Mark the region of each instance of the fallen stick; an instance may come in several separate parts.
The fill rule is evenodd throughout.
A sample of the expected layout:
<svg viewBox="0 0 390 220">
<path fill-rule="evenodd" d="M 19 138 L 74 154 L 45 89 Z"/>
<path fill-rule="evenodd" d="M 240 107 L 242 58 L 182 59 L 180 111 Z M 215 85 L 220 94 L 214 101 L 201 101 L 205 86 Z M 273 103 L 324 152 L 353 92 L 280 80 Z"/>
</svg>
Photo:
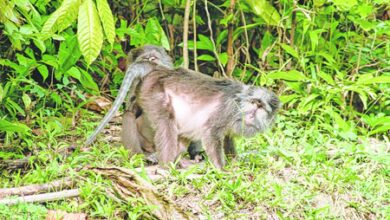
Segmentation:
<svg viewBox="0 0 390 220">
<path fill-rule="evenodd" d="M 30 157 L 26 157 L 26 158 L 10 160 L 0 160 L 1 162 L 0 169 L 16 170 L 17 169 L 27 168 L 29 165 Z"/>
<path fill-rule="evenodd" d="M 24 196 L 41 193 L 41 192 L 45 192 L 56 191 L 71 188 L 75 185 L 75 182 L 69 177 L 61 179 L 57 180 L 56 180 L 52 182 L 43 184 L 37 184 L 19 187 L 11 188 L 4 188 L 0 189 L 0 199 L 9 196 L 13 195 Z"/>
<path fill-rule="evenodd" d="M 45 202 L 59 200 L 67 198 L 78 197 L 80 194 L 78 189 L 74 189 L 70 190 L 66 190 L 58 192 L 48 193 L 35 195 L 16 197 L 18 198 L 8 198 L 0 200 L 0 204 L 9 205 L 18 204 L 16 203 L 39 202 Z"/>
</svg>

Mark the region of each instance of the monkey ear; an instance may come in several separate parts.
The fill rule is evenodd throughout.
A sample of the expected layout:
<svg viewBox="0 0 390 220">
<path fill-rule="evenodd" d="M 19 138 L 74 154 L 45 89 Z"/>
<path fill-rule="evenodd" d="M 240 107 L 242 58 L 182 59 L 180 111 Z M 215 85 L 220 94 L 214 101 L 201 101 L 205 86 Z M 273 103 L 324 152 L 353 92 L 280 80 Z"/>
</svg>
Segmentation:
<svg viewBox="0 0 390 220">
<path fill-rule="evenodd" d="M 142 51 L 142 48 L 134 48 L 133 50 L 132 48 L 128 54 L 128 56 L 127 60 L 128 64 L 135 62 L 136 58 L 139 56 Z"/>
</svg>

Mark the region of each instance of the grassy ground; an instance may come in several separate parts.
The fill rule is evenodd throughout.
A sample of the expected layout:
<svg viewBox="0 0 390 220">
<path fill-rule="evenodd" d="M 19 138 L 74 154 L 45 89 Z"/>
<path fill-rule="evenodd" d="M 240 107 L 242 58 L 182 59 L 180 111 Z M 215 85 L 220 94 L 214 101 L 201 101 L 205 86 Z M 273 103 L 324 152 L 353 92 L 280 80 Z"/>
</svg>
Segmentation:
<svg viewBox="0 0 390 220">
<path fill-rule="evenodd" d="M 213 169 L 209 164 L 202 164 L 183 171 L 172 169 L 168 178 L 157 181 L 154 185 L 184 208 L 193 212 L 197 217 L 214 219 L 229 218 L 276 219 L 387 219 L 390 214 L 389 154 L 390 146 L 389 142 L 362 137 L 351 140 L 341 139 L 336 132 L 321 131 L 315 123 L 303 123 L 300 117 L 291 113 L 284 113 L 279 119 L 273 130 L 251 139 L 237 139 L 239 157 L 230 163 L 224 172 Z M 46 128 L 42 135 L 34 137 L 32 151 L 35 158 L 32 169 L 21 172 L 10 172 L 3 170 L 0 175 L 0 188 L 48 182 L 66 176 L 74 176 L 81 190 L 81 197 L 64 201 L 50 202 L 43 204 L 21 204 L 9 207 L 0 204 L 0 219 L 39 219 L 45 217 L 47 210 L 63 210 L 69 212 L 85 212 L 91 218 L 103 218 L 116 219 L 122 217 L 136 218 L 154 207 L 145 207 L 141 198 L 133 198 L 127 204 L 117 202 L 108 197 L 106 191 L 111 185 L 110 181 L 90 172 L 77 170 L 85 165 L 98 166 L 114 165 L 130 168 L 143 166 L 141 155 L 130 159 L 126 150 L 114 143 L 103 142 L 104 138 L 118 140 L 108 135 L 101 135 L 99 143 L 87 151 L 83 151 L 75 145 L 77 151 L 66 157 L 57 154 L 73 143 L 80 143 L 93 128 L 95 124 L 83 121 L 77 129 L 71 129 L 72 120 L 50 119 L 52 129 Z M 12 158 L 20 155 L 10 153 L 10 147 L 3 147 L 0 155 L 7 155 Z M 119 126 L 112 126 L 111 130 L 116 136 Z M 187 179 L 191 174 L 200 174 L 199 178 Z"/>
</svg>

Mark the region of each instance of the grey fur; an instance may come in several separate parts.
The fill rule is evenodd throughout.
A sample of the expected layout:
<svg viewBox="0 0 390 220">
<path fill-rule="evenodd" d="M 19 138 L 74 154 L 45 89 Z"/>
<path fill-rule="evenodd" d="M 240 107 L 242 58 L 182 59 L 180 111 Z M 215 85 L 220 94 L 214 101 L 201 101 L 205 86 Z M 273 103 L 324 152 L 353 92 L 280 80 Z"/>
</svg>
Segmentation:
<svg viewBox="0 0 390 220">
<path fill-rule="evenodd" d="M 93 143 L 93 142 L 104 127 L 112 118 L 118 110 L 127 94 L 129 98 L 126 109 L 123 115 L 122 132 L 122 142 L 133 154 L 140 153 L 146 155 L 146 159 L 152 162 L 157 162 L 155 154 L 155 148 L 153 140 L 154 132 L 150 126 L 150 123 L 134 100 L 135 96 L 135 91 L 141 79 L 157 67 L 168 70 L 173 70 L 173 63 L 171 58 L 162 47 L 150 45 L 145 45 L 145 46 L 131 50 L 128 57 L 128 67 L 118 95 L 111 108 L 92 135 L 88 139 L 85 144 L 86 145 Z M 190 157 L 194 157 L 200 154 L 202 147 L 199 142 L 194 143 L 192 142 L 189 148 Z"/>
<path fill-rule="evenodd" d="M 245 85 L 239 82 L 223 79 L 217 79 L 189 70 L 183 69 L 169 70 L 156 66 L 155 70 L 145 77 L 140 87 L 137 102 L 149 119 L 155 132 L 154 141 L 158 155 L 158 161 L 163 164 L 175 161 L 180 153 L 184 150 L 180 142 L 182 138 L 194 141 L 201 141 L 209 158 L 217 168 L 222 168 L 225 164 L 224 154 L 230 154 L 234 156 L 236 152 L 232 138 L 237 135 L 252 136 L 263 131 L 271 126 L 274 121 L 280 102 L 277 96 L 264 88 Z M 192 124 L 191 118 L 196 116 L 200 111 L 204 120 L 208 120 L 198 126 L 196 121 Z M 211 105 L 212 111 L 206 110 Z"/>
<path fill-rule="evenodd" d="M 156 62 L 163 67 L 172 69 L 173 67 L 171 57 L 167 55 L 164 49 L 160 47 L 149 45 L 131 51 L 129 59 L 132 63 L 128 67 L 124 78 L 121 85 L 118 95 L 113 104 L 111 108 L 102 120 L 101 122 L 95 130 L 89 137 L 85 143 L 86 146 L 94 142 L 97 136 L 113 117 L 119 109 L 121 105 L 125 99 L 127 94 L 131 97 L 134 95 L 135 89 L 139 82 L 141 78 L 151 72 L 154 68 L 156 64 L 152 64 L 152 62 Z"/>
</svg>

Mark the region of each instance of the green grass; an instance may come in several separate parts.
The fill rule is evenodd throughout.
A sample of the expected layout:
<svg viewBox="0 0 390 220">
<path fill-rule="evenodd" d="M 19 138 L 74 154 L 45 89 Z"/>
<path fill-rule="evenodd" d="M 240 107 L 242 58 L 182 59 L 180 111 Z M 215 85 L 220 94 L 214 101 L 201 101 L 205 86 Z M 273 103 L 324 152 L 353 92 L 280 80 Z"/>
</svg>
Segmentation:
<svg viewBox="0 0 390 220">
<path fill-rule="evenodd" d="M 270 216 L 296 219 L 385 219 L 390 216 L 389 199 L 389 183 L 390 143 L 360 136 L 353 140 L 344 139 L 335 131 L 321 131 L 317 123 L 305 123 L 303 117 L 286 111 L 278 120 L 274 128 L 266 133 L 250 139 L 237 139 L 239 156 L 226 167 L 226 171 L 215 170 L 209 164 L 192 167 L 183 171 L 171 169 L 169 178 L 157 181 L 154 185 L 185 208 L 203 216 L 215 219 L 224 218 L 257 218 L 264 219 Z M 33 151 L 36 157 L 33 168 L 24 172 L 11 172 L 3 171 L 0 176 L 0 188 L 48 182 L 66 176 L 74 176 L 81 190 L 81 197 L 64 201 L 50 202 L 43 204 L 21 204 L 9 207 L 0 205 L 0 218 L 35 219 L 42 219 L 48 210 L 63 210 L 69 212 L 83 212 L 94 218 L 122 218 L 127 217 L 135 219 L 152 208 L 144 206 L 141 198 L 134 198 L 125 203 L 119 203 L 107 196 L 106 190 L 110 188 L 111 182 L 89 171 L 76 171 L 85 166 L 108 166 L 112 165 L 133 168 L 143 166 L 141 155 L 130 159 L 127 150 L 117 144 L 100 142 L 87 151 L 78 150 L 67 158 L 56 153 L 68 146 L 72 139 L 82 143 L 87 133 L 94 128 L 94 124 L 85 120 L 89 118 L 86 114 L 78 129 L 69 132 L 68 126 L 63 126 L 63 130 L 53 129 L 56 133 L 35 137 Z M 186 178 L 192 174 L 199 174 L 199 178 Z M 7 152 L 6 146 L 1 153 Z"/>
</svg>

